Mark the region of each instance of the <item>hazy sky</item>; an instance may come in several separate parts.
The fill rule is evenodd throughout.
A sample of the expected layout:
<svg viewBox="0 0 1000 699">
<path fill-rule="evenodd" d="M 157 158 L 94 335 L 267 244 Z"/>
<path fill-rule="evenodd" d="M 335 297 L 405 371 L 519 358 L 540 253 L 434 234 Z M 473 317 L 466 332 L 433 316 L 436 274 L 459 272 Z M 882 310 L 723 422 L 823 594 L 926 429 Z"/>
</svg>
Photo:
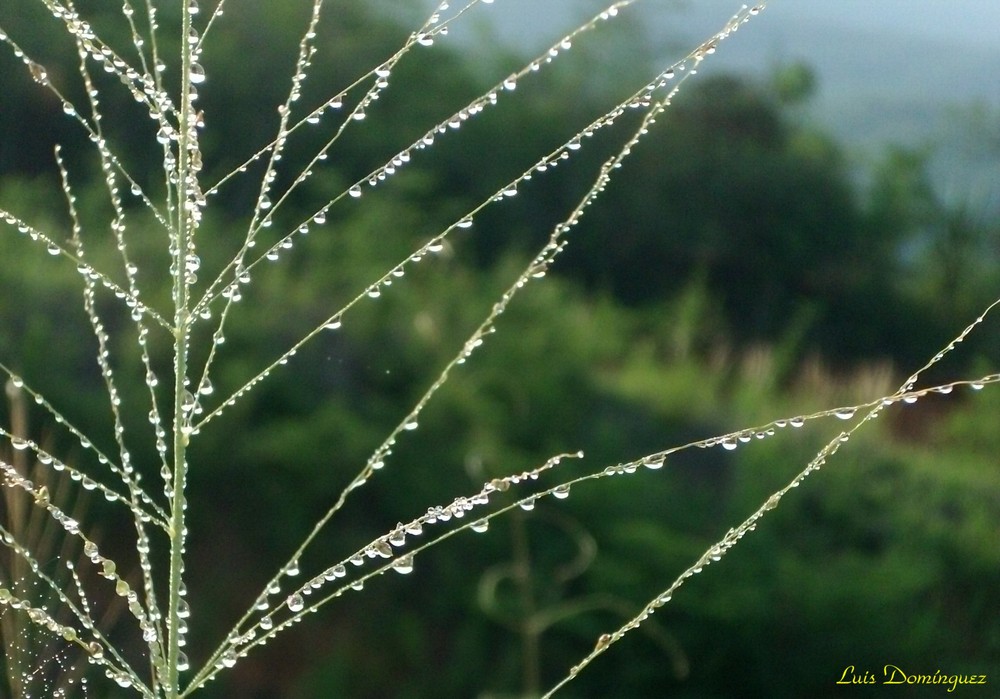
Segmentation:
<svg viewBox="0 0 1000 699">
<path fill-rule="evenodd" d="M 1000 49 L 998 34 L 1000 30 L 1000 3 L 996 0 L 837 0 L 833 2 L 814 0 L 773 0 L 767 10 L 781 16 L 792 17 L 802 21 L 814 22 L 820 27 L 831 24 L 846 28 L 863 28 L 935 39 L 942 39 L 968 45 L 977 45 L 987 48 Z"/>
<path fill-rule="evenodd" d="M 721 70 L 765 74 L 781 63 L 805 61 L 819 76 L 819 90 L 813 103 L 817 117 L 845 139 L 858 135 L 868 142 L 892 139 L 913 143 L 938 130 L 942 109 L 980 103 L 1000 110 L 1000 0 L 769 0 L 766 10 L 720 47 L 718 53 L 703 65 L 703 74 Z M 493 4 L 475 7 L 462 21 L 469 27 L 488 27 L 496 42 L 534 55 L 609 4 L 612 0 L 494 0 Z M 652 46 L 662 46 L 664 62 L 679 58 L 678 46 L 693 47 L 716 32 L 741 5 L 740 0 L 639 0 L 620 15 L 634 18 L 631 23 L 616 20 L 619 31 L 644 31 Z M 462 27 L 457 25 L 453 39 L 461 41 Z"/>
<path fill-rule="evenodd" d="M 766 13 L 776 23 L 791 19 L 797 25 L 812 24 L 817 32 L 830 24 L 841 28 L 868 29 L 921 37 L 945 39 L 997 48 L 1000 43 L 997 38 L 1000 27 L 1000 0 L 769 0 Z M 524 32 L 544 34 L 548 28 L 564 26 L 568 18 L 585 16 L 610 3 L 596 0 L 495 0 L 492 6 L 479 9 L 493 13 L 504 29 L 504 35 L 513 28 L 513 37 Z M 740 7 L 739 0 L 640 0 L 635 7 L 628 10 L 677 19 L 699 16 L 725 18 Z"/>
</svg>

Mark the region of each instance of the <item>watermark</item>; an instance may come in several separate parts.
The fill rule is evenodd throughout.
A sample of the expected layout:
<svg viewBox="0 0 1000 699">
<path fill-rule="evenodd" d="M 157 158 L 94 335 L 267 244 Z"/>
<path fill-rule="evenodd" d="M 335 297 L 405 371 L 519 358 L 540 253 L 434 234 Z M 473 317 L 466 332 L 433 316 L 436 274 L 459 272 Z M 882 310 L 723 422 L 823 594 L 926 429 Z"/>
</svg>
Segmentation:
<svg viewBox="0 0 1000 699">
<path fill-rule="evenodd" d="M 841 685 L 941 685 L 949 693 L 953 692 L 961 685 L 987 685 L 987 675 L 963 674 L 950 674 L 939 669 L 932 673 L 920 672 L 908 672 L 895 664 L 885 664 L 880 675 L 868 670 L 859 670 L 853 665 L 846 666 L 836 684 Z"/>
</svg>

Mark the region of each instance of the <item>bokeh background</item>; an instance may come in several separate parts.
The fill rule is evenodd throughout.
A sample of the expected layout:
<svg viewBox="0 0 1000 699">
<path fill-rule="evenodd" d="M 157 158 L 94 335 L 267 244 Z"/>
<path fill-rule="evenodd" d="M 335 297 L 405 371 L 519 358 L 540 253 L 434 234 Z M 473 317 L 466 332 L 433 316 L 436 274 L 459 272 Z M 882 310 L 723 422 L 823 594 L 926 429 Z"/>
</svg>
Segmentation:
<svg viewBox="0 0 1000 699">
<path fill-rule="evenodd" d="M 1000 46 L 995 2 L 776 2 L 707 59 L 577 228 L 548 276 L 519 295 L 483 348 L 451 378 L 372 484 L 352 498 L 301 564 L 309 576 L 392 528 L 491 479 L 538 465 L 553 454 L 583 449 L 585 460 L 560 466 L 567 477 L 717 434 L 889 394 L 1000 295 Z M 912 672 L 1000 676 L 1000 396 L 989 386 L 894 407 L 860 433 L 719 563 L 688 582 L 664 609 L 570 684 L 565 696 L 785 697 L 854 695 L 862 689 L 835 685 L 847 665 L 879 673 L 888 662 Z M 412 576 L 385 576 L 332 604 L 223 675 L 206 697 L 516 697 L 544 689 L 794 475 L 844 425 L 823 420 L 738 449 L 685 451 L 662 469 L 575 487 L 570 498 L 494 520 L 487 534 L 460 536 L 420 556 Z M 401 419 L 588 186 L 602 160 L 622 143 L 632 121 L 592 141 L 571 164 L 525 185 L 518 196 L 486 210 L 437 257 L 349 315 L 340 331 L 322 335 L 203 434 L 192 454 L 188 583 L 193 614 L 188 652 L 197 666 L 387 434 Z M 256 276 L 232 314 L 213 382 L 225 397 L 399 260 L 721 27 L 738 6 L 714 2 L 637 4 L 480 115 L 418 156 L 385 186 L 331 208 L 329 222 Z M 346 135 L 275 224 L 286 228 L 595 14 L 598 3 L 499 0 L 461 17 L 448 36 L 408 56 L 393 73 L 390 89 Z M 0 233 L 0 358 L 110 451 L 110 419 L 74 269 L 7 229 Z M 210 78 L 200 90 L 208 181 L 237 165 L 272 136 L 308 7 L 276 3 L 233 3 L 210 38 L 204 62 Z M 0 59 L 0 204 L 46 230 L 69 231 L 51 148 L 63 143 L 96 257 L 108 227 L 96 160 L 76 128 L 6 49 Z M 428 11 L 427 2 L 350 2 L 329 7 L 303 103 L 331 96 L 391 54 Z M 78 99 L 73 47 L 43 11 L 26 2 L 4 2 L 0 25 Z M 111 295 L 98 298 L 117 339 L 113 350 L 139 467 L 157 479 L 133 336 Z M 155 191 L 162 178 L 150 121 L 108 84 L 104 126 L 138 181 Z M 258 185 L 250 177 L 219 191 L 199 236 L 204 270 L 219 270 L 242 239 Z M 991 317 L 926 379 L 972 378 L 999 370 L 1000 323 Z M 164 301 L 166 258 L 158 228 L 137 208 L 130 241 L 153 299 Z M 20 419 L 34 439 L 100 473 L 43 412 L 14 403 L 1 411 L 6 425 Z M 92 498 L 83 514 L 99 540 L 127 560 L 129 527 Z M 113 43 L 126 41 L 117 5 L 78 3 Z M 302 161 L 321 141 L 318 135 L 294 140 L 285 159 Z M 152 357 L 168 376 L 169 356 Z"/>
</svg>

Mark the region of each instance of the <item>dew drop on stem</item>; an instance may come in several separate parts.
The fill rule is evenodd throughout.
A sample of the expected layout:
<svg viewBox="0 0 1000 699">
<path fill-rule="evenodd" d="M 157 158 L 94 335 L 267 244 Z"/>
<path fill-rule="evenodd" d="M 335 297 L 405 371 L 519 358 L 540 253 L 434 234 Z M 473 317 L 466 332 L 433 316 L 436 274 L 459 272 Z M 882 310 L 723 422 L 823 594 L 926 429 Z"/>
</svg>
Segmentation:
<svg viewBox="0 0 1000 699">
<path fill-rule="evenodd" d="M 399 558 L 392 563 L 392 567 L 397 573 L 404 574 L 408 574 L 412 572 L 414 567 L 414 557 L 412 553 Z"/>
<path fill-rule="evenodd" d="M 205 82 L 206 76 L 204 68 L 198 63 L 192 63 L 190 67 L 189 76 L 191 83 L 198 84 Z"/>
</svg>

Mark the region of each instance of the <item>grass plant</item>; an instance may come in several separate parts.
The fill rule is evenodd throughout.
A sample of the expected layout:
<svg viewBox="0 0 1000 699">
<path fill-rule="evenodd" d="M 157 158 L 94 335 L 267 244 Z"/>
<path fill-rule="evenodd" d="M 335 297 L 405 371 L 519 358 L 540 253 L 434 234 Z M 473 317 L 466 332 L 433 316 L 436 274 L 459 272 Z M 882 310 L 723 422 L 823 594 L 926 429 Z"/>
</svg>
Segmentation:
<svg viewBox="0 0 1000 699">
<path fill-rule="evenodd" d="M 985 321 L 995 302 L 893 392 L 803 415 L 790 415 L 613 463 L 567 471 L 564 465 L 583 456 L 572 446 L 531 468 L 493 478 L 442 503 L 414 502 L 414 515 L 340 558 L 320 562 L 310 555 L 317 541 L 337 538 L 338 514 L 374 481 L 416 464 L 397 463 L 396 446 L 419 433 L 424 412 L 441 390 L 498 333 L 516 333 L 501 317 L 550 272 L 578 225 L 674 100 L 683 99 L 682 88 L 735 31 L 750 31 L 763 5 L 745 6 L 684 57 L 649 76 L 634 76 L 635 90 L 508 181 L 489 184 L 492 192 L 334 304 L 309 317 L 291 318 L 296 333 L 264 365 L 227 372 L 227 334 L 233 319 L 255 301 L 255 282 L 310 251 L 313 239 L 337 234 L 338 211 L 350 206 L 382 207 L 381 191 L 392 187 L 399 174 L 419 169 L 427 153 L 503 102 L 518 98 L 517 88 L 560 61 L 590 34 L 629 12 L 633 0 L 616 1 L 441 121 L 420 126 L 420 135 L 370 171 L 328 194 L 319 183 L 338 146 L 378 120 L 378 102 L 388 95 L 408 60 L 445 40 L 449 30 L 493 1 L 441 2 L 398 50 L 345 85 L 310 85 L 313 68 L 324 60 L 322 27 L 337 22 L 337 4 L 314 0 L 305 16 L 286 93 L 267 143 L 243 143 L 235 166 L 220 170 L 234 155 L 211 150 L 241 125 L 215 122 L 202 97 L 227 77 L 213 74 L 207 54 L 229 31 L 227 2 L 124 0 L 116 11 L 79 0 L 8 0 L 60 30 L 76 60 L 53 65 L 32 39 L 0 25 L 0 42 L 90 148 L 85 161 L 56 147 L 50 158 L 63 200 L 42 210 L 0 209 L 0 233 L 45 264 L 74 269 L 90 338 L 66 337 L 92 346 L 111 419 L 94 421 L 50 394 L 38 369 L 0 359 L 13 407 L 0 431 L 4 495 L 0 605 L 11 690 L 22 696 L 101 694 L 107 678 L 125 693 L 153 699 L 191 696 L 221 675 L 239 672 L 243 660 L 314 612 L 348 599 L 386 573 L 408 575 L 430 548 L 530 509 L 540 500 L 559 502 L 589 482 L 652 476 L 680 452 L 699 449 L 731 450 L 808 424 L 835 425 L 827 442 L 793 478 L 732 527 L 617 627 L 599 636 L 557 683 L 545 690 L 533 669 L 530 691 L 550 697 L 640 627 L 698 573 L 715 565 L 877 417 L 932 394 L 957 394 L 1000 382 L 996 373 L 929 385 L 922 378 Z M 190 492 L 200 464 L 196 445 L 212 429 L 237 429 L 223 419 L 286 378 L 299 353 L 345 329 L 358 314 L 387 295 L 404 294 L 411 278 L 430 274 L 461 236 L 474 235 L 477 219 L 518 195 L 530 197 L 531 184 L 611 138 L 618 143 L 592 174 L 591 185 L 548 234 L 421 392 L 307 530 L 262 587 L 247 594 L 251 604 L 208 654 L 189 657 L 187 639 L 201 633 L 186 590 Z M 214 203 L 238 189 L 250 203 L 239 222 L 219 226 Z M 135 103 L 131 134 L 113 132 L 121 120 L 105 110 L 106 95 L 124 93 Z M 139 176 L 136 163 L 151 158 L 162 164 L 157 182 Z M 89 510 L 73 509 L 81 494 L 89 494 Z M 114 526 L 113 531 L 98 521 L 106 509 Z M 211 574 L 226 576 L 225 560 Z"/>
</svg>

